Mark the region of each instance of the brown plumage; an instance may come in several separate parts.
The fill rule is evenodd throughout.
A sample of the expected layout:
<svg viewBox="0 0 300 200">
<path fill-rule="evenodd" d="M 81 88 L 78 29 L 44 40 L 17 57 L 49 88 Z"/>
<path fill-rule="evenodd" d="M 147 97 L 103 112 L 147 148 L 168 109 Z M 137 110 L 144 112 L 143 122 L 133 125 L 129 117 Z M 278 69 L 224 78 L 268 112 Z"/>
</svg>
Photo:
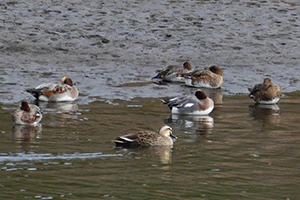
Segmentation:
<svg viewBox="0 0 300 200">
<path fill-rule="evenodd" d="M 193 72 L 186 75 L 185 82 L 186 85 L 194 87 L 214 88 L 220 88 L 223 83 L 223 71 L 217 66 L 212 66 L 207 70 L 199 70 L 193 71 Z"/>
<path fill-rule="evenodd" d="M 32 94 L 37 100 L 46 101 L 51 101 L 55 102 L 62 101 L 74 101 L 78 96 L 78 92 L 77 88 L 73 85 L 73 81 L 69 78 L 67 77 L 63 77 L 60 82 L 61 83 L 52 83 L 44 84 L 40 85 L 35 88 L 31 88 L 26 90 L 28 92 Z"/>
<path fill-rule="evenodd" d="M 42 117 L 42 113 L 39 107 L 35 105 L 30 104 L 29 105 L 27 101 L 23 100 L 21 103 L 21 107 L 14 112 L 13 115 L 13 120 L 15 124 L 23 124 L 23 125 L 27 124 L 31 125 L 35 125 L 41 121 Z"/>
<path fill-rule="evenodd" d="M 250 98 L 253 98 L 253 100 L 259 103 L 266 104 L 274 104 L 278 102 L 282 93 L 280 88 L 278 85 L 274 85 L 271 80 L 270 78 L 265 78 L 263 83 L 261 84 L 257 84 L 251 89 L 250 87 L 249 90 L 250 94 L 249 95 Z"/>
<path fill-rule="evenodd" d="M 161 127 L 158 133 L 157 132 L 147 131 L 142 131 L 121 136 L 120 136 L 114 140 L 116 147 L 126 147 L 124 148 L 138 147 L 143 146 L 141 147 L 154 146 L 158 146 L 173 145 L 173 138 L 177 139 L 175 138 L 177 137 L 172 134 L 172 128 L 166 125 L 162 127 Z"/>
<path fill-rule="evenodd" d="M 192 71 L 192 69 L 191 65 L 187 60 L 183 65 L 183 66 L 174 65 L 170 65 L 164 70 L 157 70 L 158 74 L 154 77 L 152 79 L 153 82 L 160 82 L 164 81 L 173 82 L 184 82 L 184 77 L 183 75 Z"/>
</svg>

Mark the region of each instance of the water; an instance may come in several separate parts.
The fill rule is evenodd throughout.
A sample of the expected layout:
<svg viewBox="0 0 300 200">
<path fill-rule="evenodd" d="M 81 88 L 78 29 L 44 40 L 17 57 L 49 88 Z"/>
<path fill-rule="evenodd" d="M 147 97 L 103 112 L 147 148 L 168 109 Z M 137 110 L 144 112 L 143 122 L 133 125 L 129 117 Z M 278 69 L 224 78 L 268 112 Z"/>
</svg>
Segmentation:
<svg viewBox="0 0 300 200">
<path fill-rule="evenodd" d="M 300 96 L 299 92 L 300 85 L 299 4 L 296 0 L 258 1 L 250 0 L 144 1 L 83 1 L 77 0 L 53 1 L 19 0 L 0 2 L 1 23 L 0 30 L 0 130 L 0 199 L 223 199 L 299 199 L 299 113 Z M 170 116 L 168 108 L 160 103 L 159 98 L 191 93 L 195 90 L 178 84 L 156 85 L 150 82 L 156 70 L 172 64 L 181 64 L 189 59 L 194 68 L 202 69 L 217 64 L 224 70 L 224 84 L 221 90 L 204 90 L 216 103 L 216 109 L 206 118 Z M 11 114 L 23 98 L 32 102 L 34 98 L 23 90 L 45 83 L 58 81 L 64 76 L 70 76 L 80 91 L 79 99 L 74 103 L 38 103 L 45 113 L 41 125 L 37 127 L 12 126 Z M 174 145 L 174 149 L 164 148 L 132 149 L 115 149 L 111 140 L 122 134 L 139 130 L 157 130 L 163 123 L 172 126 L 179 139 Z M 270 77 L 275 84 L 279 84 L 287 96 L 276 106 L 258 106 L 246 96 L 247 88 L 261 82 L 266 77 Z"/>
<path fill-rule="evenodd" d="M 130 101 L 98 101 L 88 105 L 66 104 L 40 104 L 44 111 L 44 117 L 40 126 L 34 127 L 13 126 L 11 115 L 14 106 L 3 105 L 0 114 L 1 121 L 0 176 L 1 199 L 164 199 L 299 199 L 299 147 L 300 93 L 290 93 L 277 106 L 259 106 L 246 96 L 225 96 L 208 117 L 186 117 L 170 116 L 169 109 L 156 98 L 148 99 L 134 99 Z M 111 140 L 119 135 L 138 130 L 156 130 L 163 124 L 169 124 L 179 138 L 173 148 L 115 149 Z"/>
</svg>

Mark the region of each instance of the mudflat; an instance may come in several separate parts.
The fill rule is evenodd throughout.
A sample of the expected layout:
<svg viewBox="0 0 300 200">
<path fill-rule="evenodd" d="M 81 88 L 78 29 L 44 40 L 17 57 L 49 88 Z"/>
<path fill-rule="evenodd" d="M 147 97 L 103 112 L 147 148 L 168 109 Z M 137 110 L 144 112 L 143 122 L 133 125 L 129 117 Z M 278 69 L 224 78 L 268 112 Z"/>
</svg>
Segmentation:
<svg viewBox="0 0 300 200">
<path fill-rule="evenodd" d="M 136 97 L 156 97 L 177 95 L 183 91 L 181 85 L 163 86 L 150 83 L 151 77 L 155 75 L 156 70 L 172 64 L 181 64 L 188 59 L 194 68 L 201 68 L 218 65 L 224 70 L 224 94 L 247 93 L 247 88 L 263 80 L 266 76 L 272 78 L 274 83 L 281 85 L 284 93 L 299 90 L 300 86 L 300 62 L 299 5 L 298 1 L 254 1 L 250 0 L 240 1 L 158 1 L 106 1 L 100 2 L 95 0 L 81 1 L 68 0 L 42 1 L 25 0 L 13 1 L 4 0 L 0 4 L 0 103 L 15 103 L 23 99 L 27 99 L 31 96 L 24 92 L 25 88 L 32 87 L 42 83 L 57 81 L 63 76 L 69 76 L 73 79 L 81 94 L 80 102 L 87 103 L 92 101 L 96 98 L 119 99 L 127 100 Z"/>
</svg>

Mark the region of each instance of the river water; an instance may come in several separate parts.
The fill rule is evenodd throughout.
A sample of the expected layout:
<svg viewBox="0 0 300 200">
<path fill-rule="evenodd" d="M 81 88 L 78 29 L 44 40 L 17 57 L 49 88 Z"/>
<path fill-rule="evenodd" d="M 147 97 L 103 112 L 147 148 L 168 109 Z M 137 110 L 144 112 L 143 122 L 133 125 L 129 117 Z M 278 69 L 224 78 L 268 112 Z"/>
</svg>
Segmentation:
<svg viewBox="0 0 300 200">
<path fill-rule="evenodd" d="M 69 0 L 21 0 L 15 1 L 5 0 L 0 2 L 0 135 L 1 143 L 0 149 L 0 199 L 200 199 L 299 199 L 299 172 L 300 68 L 300 45 L 299 2 L 295 0 L 220 0 L 154 1 L 132 0 L 125 1 Z M 170 110 L 160 102 L 160 98 L 193 93 L 195 89 L 178 84 L 157 85 L 150 82 L 156 71 L 172 64 L 181 64 L 189 59 L 194 68 L 202 69 L 217 64 L 224 70 L 224 84 L 220 90 L 204 90 L 216 103 L 214 111 L 208 117 L 186 117 L 170 116 Z M 75 103 L 48 103 L 36 102 L 44 111 L 42 123 L 36 127 L 13 126 L 11 115 L 23 98 L 34 103 L 34 98 L 24 91 L 43 83 L 59 81 L 64 76 L 71 77 L 81 94 Z M 120 135 L 139 130 L 157 130 L 162 124 L 170 124 L 179 138 L 173 148 L 115 149 L 111 140 Z M 273 82 L 280 85 L 285 96 L 277 106 L 259 106 L 247 97 L 248 89 L 261 81 L 266 77 L 271 78 Z"/>
<path fill-rule="evenodd" d="M 209 116 L 201 117 L 189 117 L 171 116 L 168 108 L 155 98 L 149 99 L 136 98 L 131 101 L 97 101 L 88 105 L 66 104 L 40 104 L 44 111 L 44 116 L 41 126 L 35 127 L 13 126 L 11 119 L 13 106 L 3 104 L 0 114 L 1 119 L 0 176 L 1 199 L 147 199 L 299 199 L 299 147 L 300 93 L 291 93 L 277 105 L 271 106 L 263 106 L 257 105 L 246 96 L 224 96 L 221 101 Z M 173 148 L 115 149 L 111 140 L 123 134 L 139 130 L 157 130 L 162 124 L 169 124 L 178 138 Z"/>
</svg>

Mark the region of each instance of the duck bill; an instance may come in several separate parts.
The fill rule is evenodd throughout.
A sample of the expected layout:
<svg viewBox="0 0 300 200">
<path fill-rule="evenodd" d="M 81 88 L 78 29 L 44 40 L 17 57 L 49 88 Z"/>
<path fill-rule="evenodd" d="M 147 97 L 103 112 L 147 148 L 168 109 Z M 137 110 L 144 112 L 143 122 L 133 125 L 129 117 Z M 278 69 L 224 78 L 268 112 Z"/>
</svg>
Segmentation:
<svg viewBox="0 0 300 200">
<path fill-rule="evenodd" d="M 64 83 L 64 81 L 65 81 L 67 77 L 65 75 L 61 80 L 62 83 Z"/>
<path fill-rule="evenodd" d="M 170 136 L 172 138 L 176 139 L 177 141 L 178 137 L 171 133 Z"/>
</svg>

